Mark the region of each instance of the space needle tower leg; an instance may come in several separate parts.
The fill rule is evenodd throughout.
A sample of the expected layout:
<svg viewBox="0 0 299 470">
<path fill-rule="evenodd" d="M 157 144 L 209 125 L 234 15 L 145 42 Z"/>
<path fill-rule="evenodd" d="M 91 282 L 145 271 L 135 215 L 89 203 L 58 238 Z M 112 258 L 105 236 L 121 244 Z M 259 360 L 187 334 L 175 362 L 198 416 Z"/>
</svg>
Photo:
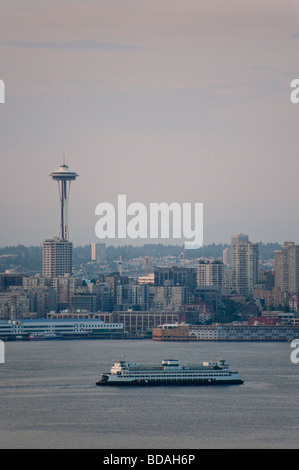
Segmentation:
<svg viewBox="0 0 299 470">
<path fill-rule="evenodd" d="M 68 195 L 70 187 L 70 182 L 68 185 L 66 181 L 58 181 L 58 185 L 60 198 L 61 211 L 60 224 L 60 230 L 59 235 L 61 239 L 68 240 Z"/>
</svg>

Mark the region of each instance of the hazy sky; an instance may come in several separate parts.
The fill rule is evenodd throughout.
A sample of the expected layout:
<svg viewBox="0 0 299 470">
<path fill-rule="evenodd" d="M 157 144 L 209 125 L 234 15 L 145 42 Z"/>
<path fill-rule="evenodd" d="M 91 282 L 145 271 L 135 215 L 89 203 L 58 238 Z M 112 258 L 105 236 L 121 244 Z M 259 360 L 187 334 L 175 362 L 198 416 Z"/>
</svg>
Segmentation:
<svg viewBox="0 0 299 470">
<path fill-rule="evenodd" d="M 75 245 L 95 242 L 95 206 L 101 202 L 116 202 L 117 194 L 126 194 L 129 202 L 204 202 L 204 244 L 230 241 L 231 234 L 241 232 L 249 234 L 251 241 L 299 241 L 299 187 L 298 183 L 299 157 L 299 106 L 290 102 L 290 82 L 299 76 L 299 8 L 297 0 L 158 0 L 0 0 L 0 77 L 6 85 L 6 104 L 0 104 L 1 133 L 0 146 L 1 170 L 0 245 L 40 245 L 44 238 L 58 235 L 59 217 L 58 190 L 48 174 L 59 167 L 64 155 L 69 166 L 81 176 L 72 186 L 69 211 L 70 237 Z"/>
</svg>

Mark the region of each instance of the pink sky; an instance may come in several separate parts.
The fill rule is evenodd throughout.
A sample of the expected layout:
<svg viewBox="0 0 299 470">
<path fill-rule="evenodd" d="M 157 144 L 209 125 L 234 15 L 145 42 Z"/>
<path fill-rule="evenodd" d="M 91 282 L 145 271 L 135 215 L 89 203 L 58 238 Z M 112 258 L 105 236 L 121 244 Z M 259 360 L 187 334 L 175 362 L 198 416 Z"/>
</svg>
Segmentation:
<svg viewBox="0 0 299 470">
<path fill-rule="evenodd" d="M 229 242 L 232 233 L 241 232 L 248 233 L 252 241 L 299 241 L 298 195 L 297 186 L 298 162 L 298 107 L 290 102 L 290 81 L 299 77 L 298 54 L 298 2 L 225 0 L 185 1 L 126 0 L 60 1 L 7 0 L 2 2 L 0 24 L 0 77 L 6 84 L 6 103 L 0 105 L 1 132 L 0 153 L 2 159 L 0 216 L 2 221 L 0 244 L 40 244 L 44 238 L 57 234 L 59 218 L 57 188 L 47 175 L 59 166 L 64 154 L 71 168 L 80 173 L 80 179 L 72 185 L 69 216 L 71 237 L 75 244 L 94 242 L 95 208 L 99 202 L 115 202 L 118 194 L 126 194 L 130 202 L 204 202 L 204 243 Z"/>
</svg>

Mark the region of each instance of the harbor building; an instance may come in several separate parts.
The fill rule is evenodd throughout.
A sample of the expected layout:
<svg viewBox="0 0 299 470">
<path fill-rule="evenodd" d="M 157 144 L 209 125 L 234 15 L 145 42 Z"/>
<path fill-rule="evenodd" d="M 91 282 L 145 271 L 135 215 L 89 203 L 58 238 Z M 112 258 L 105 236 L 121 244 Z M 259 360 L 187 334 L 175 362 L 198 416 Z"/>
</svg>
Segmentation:
<svg viewBox="0 0 299 470">
<path fill-rule="evenodd" d="M 134 333 L 146 333 L 151 331 L 155 327 L 162 324 L 167 323 L 174 323 L 179 321 L 179 313 L 171 311 L 170 312 L 166 311 L 114 311 L 112 316 L 113 322 L 123 323 L 125 330 Z"/>
<path fill-rule="evenodd" d="M 158 341 L 174 341 L 172 340 L 181 341 L 189 341 L 189 325 L 175 324 L 164 324 L 152 329 L 152 336 L 153 340 Z"/>
<path fill-rule="evenodd" d="M 93 319 L 41 319 L 37 320 L 19 319 L 21 320 L 7 321 L 0 321 L 0 338 L 5 340 L 10 339 L 56 339 L 60 338 L 65 339 L 84 338 L 109 337 L 113 334 L 122 334 L 124 330 L 123 324 L 117 323 L 106 323 L 101 320 Z"/>
<path fill-rule="evenodd" d="M 50 312 L 46 317 L 50 319 L 78 319 L 98 319 L 110 323 L 123 324 L 124 331 L 128 333 L 137 334 L 142 334 L 151 332 L 152 328 L 165 323 L 173 324 L 179 322 L 179 312 L 157 311 L 128 311 L 98 312 L 76 311 Z"/>
<path fill-rule="evenodd" d="M 170 330 L 169 324 L 164 332 L 164 325 L 159 326 L 153 330 L 153 335 L 152 339 L 155 341 L 181 341 L 182 339 L 192 341 L 278 341 L 290 341 L 299 337 L 299 325 L 268 325 L 264 324 L 246 325 L 217 324 L 207 325 L 180 325 L 174 324 L 171 333 L 166 330 Z M 188 330 L 188 339 L 186 336 L 186 330 Z"/>
</svg>

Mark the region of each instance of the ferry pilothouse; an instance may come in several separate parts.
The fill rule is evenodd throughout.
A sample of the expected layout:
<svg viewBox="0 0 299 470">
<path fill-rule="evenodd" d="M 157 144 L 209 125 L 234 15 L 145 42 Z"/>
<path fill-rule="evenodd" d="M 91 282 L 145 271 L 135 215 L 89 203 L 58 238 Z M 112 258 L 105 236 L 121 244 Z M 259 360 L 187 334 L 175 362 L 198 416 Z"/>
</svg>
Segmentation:
<svg viewBox="0 0 299 470">
<path fill-rule="evenodd" d="M 170 359 L 164 359 L 161 364 L 156 366 L 148 365 L 142 365 L 135 363 L 129 363 L 122 360 L 115 362 L 109 373 L 104 373 L 101 378 L 96 384 L 100 386 L 115 385 L 141 385 L 145 386 L 158 385 L 216 385 L 241 384 L 244 382 L 239 377 L 238 372 L 231 372 L 228 364 L 223 359 L 212 362 L 204 362 L 200 365 L 180 365 L 178 360 Z"/>
</svg>

